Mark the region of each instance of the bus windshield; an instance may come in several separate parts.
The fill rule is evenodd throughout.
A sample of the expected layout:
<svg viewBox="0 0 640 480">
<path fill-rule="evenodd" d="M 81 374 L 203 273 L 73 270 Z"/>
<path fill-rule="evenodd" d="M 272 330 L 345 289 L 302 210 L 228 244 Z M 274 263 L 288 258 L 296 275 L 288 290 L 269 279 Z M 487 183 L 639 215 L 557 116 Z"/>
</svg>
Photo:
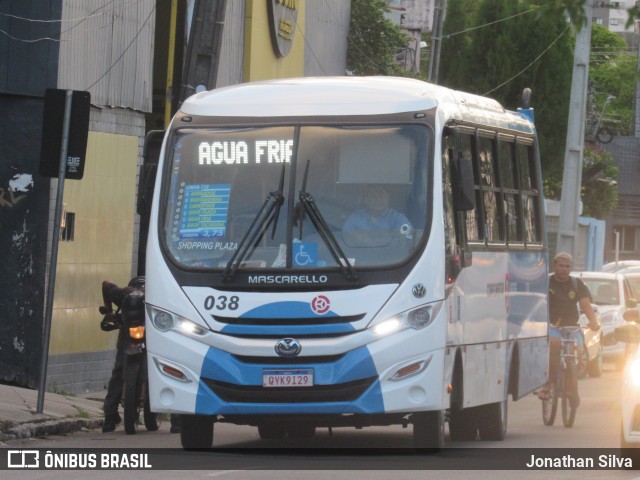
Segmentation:
<svg viewBox="0 0 640 480">
<path fill-rule="evenodd" d="M 168 159 L 171 163 L 164 214 L 163 238 L 166 251 L 181 268 L 236 270 L 240 269 L 265 270 L 301 268 L 353 269 L 390 266 L 406 261 L 422 242 L 428 213 L 428 158 L 430 131 L 423 125 L 363 126 L 292 126 L 249 128 L 184 128 L 177 130 L 171 138 Z"/>
</svg>

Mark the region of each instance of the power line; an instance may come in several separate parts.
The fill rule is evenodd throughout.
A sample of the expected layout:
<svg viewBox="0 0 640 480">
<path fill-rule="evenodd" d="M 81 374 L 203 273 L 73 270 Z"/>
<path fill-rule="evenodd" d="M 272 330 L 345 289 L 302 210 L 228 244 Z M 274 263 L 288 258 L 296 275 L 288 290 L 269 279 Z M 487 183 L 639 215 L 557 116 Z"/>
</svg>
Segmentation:
<svg viewBox="0 0 640 480">
<path fill-rule="evenodd" d="M 327 73 L 325 69 L 313 50 L 302 31 L 298 22 L 296 20 L 296 26 L 306 45 L 314 58 L 322 71 L 326 76 Z"/>
<path fill-rule="evenodd" d="M 123 57 L 136 40 L 143 30 L 154 12 L 156 8 L 155 1 L 149 14 L 140 28 L 134 37 L 131 41 L 116 60 L 112 64 L 95 82 L 85 89 L 87 91 L 97 84 L 101 80 L 106 76 Z"/>
<path fill-rule="evenodd" d="M 474 27 L 461 31 L 449 34 L 443 35 L 442 38 L 447 39 L 450 37 L 466 33 L 475 30 L 500 23 L 534 11 L 536 10 L 531 9 L 502 19 L 497 20 L 478 26 Z"/>
<path fill-rule="evenodd" d="M 550 45 L 522 70 L 512 77 L 504 82 L 493 89 L 483 94 L 483 96 L 486 96 L 505 85 L 513 80 L 519 76 L 527 70 L 532 66 L 543 56 L 549 51 L 562 36 L 566 34 L 570 27 L 569 24 L 560 34 L 557 38 L 552 41 Z"/>
<path fill-rule="evenodd" d="M 58 39 L 49 37 L 42 37 L 35 39 L 24 39 L 18 38 L 13 36 L 7 32 L 1 29 L 0 28 L 0 33 L 4 34 L 4 35 L 13 40 L 18 41 L 25 43 L 36 43 L 42 41 L 48 41 L 59 42 L 62 40 Z"/>
<path fill-rule="evenodd" d="M 87 16 L 74 19 L 37 19 L 22 17 L 16 15 L 4 13 L 0 13 L 0 16 L 3 16 L 23 21 L 35 23 L 57 23 L 68 22 L 83 21 L 94 16 L 102 15 L 104 13 L 102 12 L 96 14 L 91 14 Z M 98 9 L 104 8 L 104 6 Z M 112 0 L 110 3 L 114 2 Z"/>
<path fill-rule="evenodd" d="M 0 14 L 3 15 L 26 21 L 40 23 L 58 23 L 75 21 L 78 22 L 64 30 L 61 30 L 58 36 L 60 38 L 46 37 L 42 37 L 34 39 L 26 39 L 15 37 L 2 29 L 0 32 L 15 41 L 26 43 L 35 43 L 43 41 L 61 42 L 67 40 L 62 40 L 61 37 L 68 32 L 74 29 L 87 20 L 101 15 L 105 15 L 108 11 L 96 13 L 104 9 L 113 4 L 116 0 L 110 0 L 110 1 L 92 11 L 87 16 L 76 19 L 45 20 L 29 19 L 8 14 Z M 87 28 L 81 32 L 95 32 L 107 27 L 111 26 L 111 22 L 95 28 Z M 138 6 L 142 2 L 146 0 L 138 0 L 134 3 L 128 1 L 124 9 L 125 11 Z"/>
</svg>

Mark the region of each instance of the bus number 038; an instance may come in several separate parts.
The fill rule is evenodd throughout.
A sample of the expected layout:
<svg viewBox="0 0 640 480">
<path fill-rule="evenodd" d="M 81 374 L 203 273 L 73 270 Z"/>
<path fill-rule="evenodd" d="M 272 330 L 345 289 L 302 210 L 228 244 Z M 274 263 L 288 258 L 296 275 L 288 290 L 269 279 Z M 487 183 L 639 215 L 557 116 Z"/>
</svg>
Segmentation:
<svg viewBox="0 0 640 480">
<path fill-rule="evenodd" d="M 205 298 L 204 304 L 204 308 L 208 311 L 214 309 L 220 310 L 224 310 L 228 309 L 233 311 L 238 309 L 239 305 L 239 296 L 233 296 L 229 297 L 222 295 L 217 297 L 213 296 L 209 296 Z"/>
</svg>

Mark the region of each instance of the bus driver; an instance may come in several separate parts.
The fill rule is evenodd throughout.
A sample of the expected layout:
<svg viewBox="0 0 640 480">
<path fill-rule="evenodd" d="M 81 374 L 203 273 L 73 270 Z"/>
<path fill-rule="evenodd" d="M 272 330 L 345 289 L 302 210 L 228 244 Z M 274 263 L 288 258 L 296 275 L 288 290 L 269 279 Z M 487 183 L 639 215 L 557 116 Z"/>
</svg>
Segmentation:
<svg viewBox="0 0 640 480">
<path fill-rule="evenodd" d="M 381 185 L 369 185 L 365 193 L 364 202 L 365 207 L 354 211 L 347 219 L 343 227 L 343 231 L 356 230 L 380 230 L 382 229 L 395 230 L 410 238 L 413 229 L 409 220 L 404 214 L 398 212 L 389 206 L 389 202 L 390 198 L 388 193 Z"/>
</svg>

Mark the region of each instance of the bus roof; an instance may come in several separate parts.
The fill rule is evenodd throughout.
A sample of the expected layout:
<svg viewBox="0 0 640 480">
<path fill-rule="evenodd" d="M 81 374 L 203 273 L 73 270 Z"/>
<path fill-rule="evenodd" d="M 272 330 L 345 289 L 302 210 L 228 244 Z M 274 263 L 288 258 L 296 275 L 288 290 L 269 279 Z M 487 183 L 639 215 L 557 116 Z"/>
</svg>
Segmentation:
<svg viewBox="0 0 640 480">
<path fill-rule="evenodd" d="M 181 112 L 188 115 L 235 117 L 277 117 L 392 114 L 427 110 L 439 106 L 445 108 L 448 118 L 471 121 L 475 118 L 478 123 L 495 125 L 507 123 L 516 130 L 532 131 L 532 125 L 520 115 L 507 111 L 496 100 L 450 89 L 410 78 L 377 76 L 373 77 L 310 77 L 269 80 L 235 85 L 198 93 L 188 98 L 181 106 Z"/>
</svg>

